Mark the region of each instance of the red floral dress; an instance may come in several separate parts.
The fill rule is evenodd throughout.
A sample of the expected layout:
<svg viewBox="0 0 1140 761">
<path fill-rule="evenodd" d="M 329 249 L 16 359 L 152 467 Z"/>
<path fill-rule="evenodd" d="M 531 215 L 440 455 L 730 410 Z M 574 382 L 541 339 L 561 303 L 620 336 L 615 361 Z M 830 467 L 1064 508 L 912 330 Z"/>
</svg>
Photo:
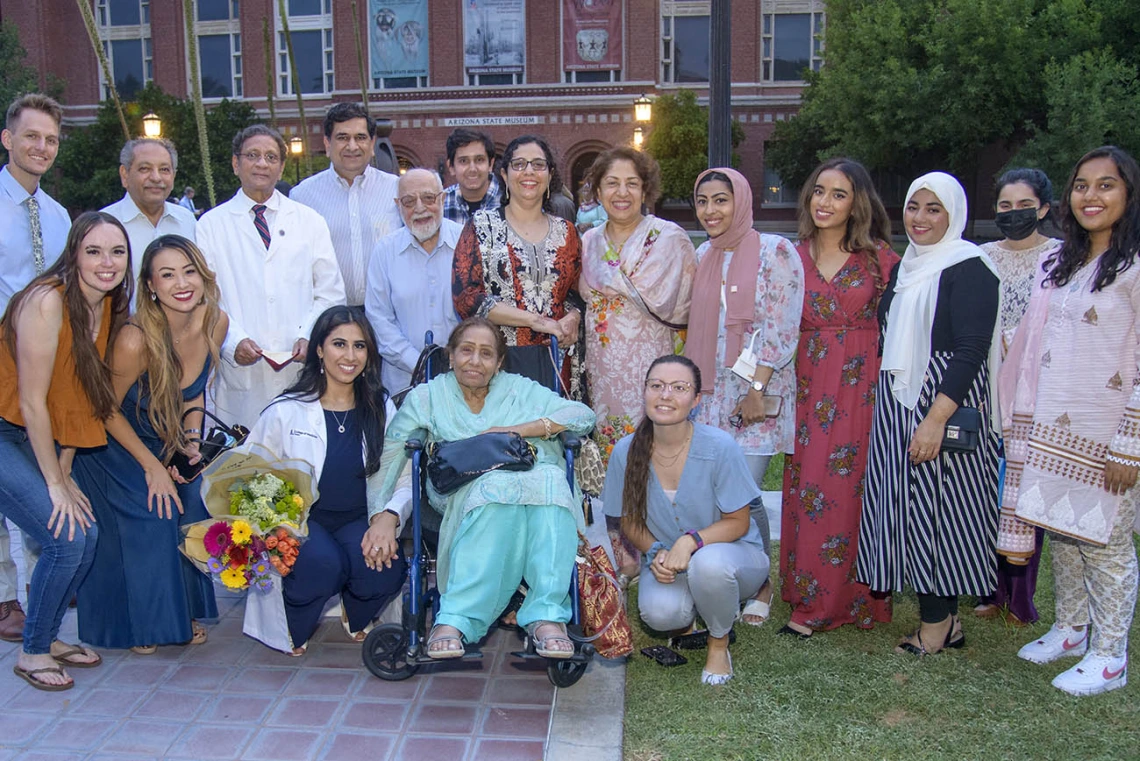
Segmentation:
<svg viewBox="0 0 1140 761">
<path fill-rule="evenodd" d="M 828 630 L 851 622 L 863 629 L 891 619 L 891 596 L 872 593 L 868 587 L 854 580 L 864 476 L 879 365 L 876 285 L 867 256 L 854 253 L 828 283 L 812 260 L 809 243 L 796 246 L 803 263 L 805 287 L 800 341 L 796 361 L 795 452 L 787 458 L 784 472 L 780 550 L 783 599 L 793 606 L 791 621 L 815 630 Z M 877 253 L 882 283 L 886 283 L 898 256 L 884 243 Z"/>
</svg>

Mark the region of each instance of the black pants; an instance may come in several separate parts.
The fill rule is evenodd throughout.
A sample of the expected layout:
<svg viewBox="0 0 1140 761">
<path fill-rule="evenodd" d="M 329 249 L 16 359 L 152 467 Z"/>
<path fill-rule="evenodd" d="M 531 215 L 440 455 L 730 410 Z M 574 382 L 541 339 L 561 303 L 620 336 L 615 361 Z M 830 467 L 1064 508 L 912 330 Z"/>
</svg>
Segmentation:
<svg viewBox="0 0 1140 761">
<path fill-rule="evenodd" d="M 926 624 L 935 624 L 940 623 L 950 616 L 958 614 L 958 595 L 944 596 L 929 594 L 918 594 L 921 621 Z"/>
</svg>

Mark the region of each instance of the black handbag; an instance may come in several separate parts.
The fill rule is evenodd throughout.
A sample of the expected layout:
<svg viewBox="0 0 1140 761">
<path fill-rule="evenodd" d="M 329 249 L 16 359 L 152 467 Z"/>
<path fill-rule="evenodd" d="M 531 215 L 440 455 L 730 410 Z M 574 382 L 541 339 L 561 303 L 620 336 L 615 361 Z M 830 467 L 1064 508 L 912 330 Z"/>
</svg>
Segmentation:
<svg viewBox="0 0 1140 761">
<path fill-rule="evenodd" d="M 943 451 L 971 453 L 977 450 L 980 438 L 981 414 L 977 408 L 967 407 L 959 407 L 947 421 L 941 447 Z"/>
<path fill-rule="evenodd" d="M 515 432 L 495 432 L 481 434 L 464 440 L 432 442 L 427 448 L 428 457 L 427 474 L 435 490 L 441 494 L 448 494 L 486 473 L 496 470 L 529 471 L 535 463 L 535 448 Z"/>
<path fill-rule="evenodd" d="M 191 412 L 201 412 L 216 423 L 209 433 L 197 440 L 201 457 L 196 463 L 191 464 L 188 457 L 180 451 L 174 453 L 167 464 L 174 467 L 187 482 L 192 480 L 208 465 L 222 453 L 244 443 L 250 432 L 248 428 L 239 424 L 228 425 L 203 407 L 194 407 L 186 410 L 181 417 L 182 422 Z"/>
</svg>

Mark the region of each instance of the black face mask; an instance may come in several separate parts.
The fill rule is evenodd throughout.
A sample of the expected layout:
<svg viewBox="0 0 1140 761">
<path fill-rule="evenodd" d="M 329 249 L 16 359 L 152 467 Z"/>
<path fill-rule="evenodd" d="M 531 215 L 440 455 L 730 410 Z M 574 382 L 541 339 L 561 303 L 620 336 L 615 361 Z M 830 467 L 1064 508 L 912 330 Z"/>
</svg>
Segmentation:
<svg viewBox="0 0 1140 761">
<path fill-rule="evenodd" d="M 1039 221 L 1037 216 L 1039 209 L 1035 208 L 1025 208 L 995 213 L 995 223 L 1001 233 L 1008 239 L 1018 241 L 1029 237 L 1036 231 Z"/>
</svg>

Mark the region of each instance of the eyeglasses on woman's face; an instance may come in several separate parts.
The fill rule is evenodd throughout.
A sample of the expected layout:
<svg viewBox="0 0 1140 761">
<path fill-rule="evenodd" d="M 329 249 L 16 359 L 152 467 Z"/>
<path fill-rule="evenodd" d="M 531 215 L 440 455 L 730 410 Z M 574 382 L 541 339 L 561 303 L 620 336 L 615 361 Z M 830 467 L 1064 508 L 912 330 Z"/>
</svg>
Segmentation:
<svg viewBox="0 0 1140 761">
<path fill-rule="evenodd" d="M 507 163 L 510 169 L 516 172 L 524 172 L 529 166 L 534 172 L 541 173 L 547 171 L 549 167 L 547 160 L 543 158 L 528 159 L 516 158 Z"/>
<path fill-rule="evenodd" d="M 668 383 L 657 379 L 650 379 L 645 382 L 645 387 L 648 392 L 657 395 L 663 395 L 667 389 L 674 395 L 679 396 L 687 394 L 693 389 L 693 383 L 686 381 L 676 381 Z"/>
</svg>

